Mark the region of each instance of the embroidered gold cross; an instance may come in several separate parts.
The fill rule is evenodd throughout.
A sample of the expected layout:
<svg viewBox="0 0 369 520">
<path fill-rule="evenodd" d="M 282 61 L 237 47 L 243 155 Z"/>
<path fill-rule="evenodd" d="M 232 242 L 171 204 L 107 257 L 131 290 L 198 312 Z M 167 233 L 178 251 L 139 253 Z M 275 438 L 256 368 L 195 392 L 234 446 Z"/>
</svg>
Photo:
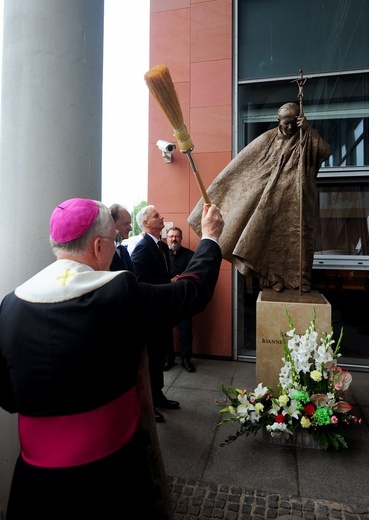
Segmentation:
<svg viewBox="0 0 369 520">
<path fill-rule="evenodd" d="M 57 280 L 61 280 L 61 286 L 65 286 L 68 278 L 71 277 L 75 276 L 76 273 L 74 272 L 70 273 L 70 268 L 67 268 L 64 274 L 59 276 L 57 276 Z"/>
</svg>

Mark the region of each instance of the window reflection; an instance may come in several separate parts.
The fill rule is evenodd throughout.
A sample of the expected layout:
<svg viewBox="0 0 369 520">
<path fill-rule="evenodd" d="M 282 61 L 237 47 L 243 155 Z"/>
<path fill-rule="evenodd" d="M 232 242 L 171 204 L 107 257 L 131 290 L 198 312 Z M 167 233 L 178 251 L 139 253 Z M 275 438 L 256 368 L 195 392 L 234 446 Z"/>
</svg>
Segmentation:
<svg viewBox="0 0 369 520">
<path fill-rule="evenodd" d="M 316 235 L 316 241 L 315 248 L 316 254 L 329 255 L 333 254 L 342 255 L 369 255 L 369 190 L 367 186 L 349 186 L 329 187 L 325 186 L 319 188 L 318 213 L 319 217 Z"/>
<path fill-rule="evenodd" d="M 313 276 L 313 287 L 324 295 L 332 306 L 332 326 L 337 339 L 343 326 L 345 331 L 340 351 L 345 355 L 368 364 L 369 268 L 368 221 L 369 213 L 369 64 L 368 41 L 369 0 L 314 0 L 310 2 L 299 0 L 280 2 L 273 0 L 240 0 L 236 3 L 238 16 L 237 77 L 237 106 L 238 114 L 235 135 L 235 153 L 266 131 L 277 126 L 277 110 L 284 103 L 298 100 L 295 80 L 301 67 L 307 80 L 304 89 L 304 111 L 310 123 L 331 146 L 332 154 L 323 165 L 318 176 L 317 224 Z M 256 298 L 260 290 L 257 279 L 248 279 L 237 273 L 239 307 L 244 306 L 244 320 L 238 320 L 238 355 L 254 357 L 255 353 Z M 289 25 L 286 38 L 286 20 L 290 20 L 292 11 L 298 14 Z"/>
<path fill-rule="evenodd" d="M 332 154 L 322 167 L 327 168 L 350 168 L 369 166 L 369 72 L 343 75 L 337 77 L 329 76 L 325 78 L 308 78 L 304 88 L 304 112 L 309 122 L 331 146 Z M 277 126 L 277 111 L 282 104 L 291 101 L 297 101 L 297 93 L 296 84 L 290 81 L 285 80 L 267 83 L 246 83 L 239 86 L 239 109 L 241 116 L 240 120 L 241 126 L 239 134 L 239 150 L 266 131 Z M 347 169 L 347 175 L 353 174 Z"/>
<path fill-rule="evenodd" d="M 325 130 L 329 132 L 330 139 L 329 143 L 332 149 L 332 157 L 322 166 L 335 167 L 363 166 L 368 164 L 368 118 L 351 118 L 347 117 L 339 120 L 331 120 L 324 123 Z"/>
<path fill-rule="evenodd" d="M 238 77 L 244 79 L 283 76 L 295 73 L 296 65 L 300 63 L 304 70 L 311 72 L 350 70 L 369 67 L 368 40 L 368 24 L 369 2 L 365 0 L 296 0 L 290 1 L 262 0 L 239 0 L 238 5 L 239 35 L 238 40 L 239 65 Z"/>
</svg>

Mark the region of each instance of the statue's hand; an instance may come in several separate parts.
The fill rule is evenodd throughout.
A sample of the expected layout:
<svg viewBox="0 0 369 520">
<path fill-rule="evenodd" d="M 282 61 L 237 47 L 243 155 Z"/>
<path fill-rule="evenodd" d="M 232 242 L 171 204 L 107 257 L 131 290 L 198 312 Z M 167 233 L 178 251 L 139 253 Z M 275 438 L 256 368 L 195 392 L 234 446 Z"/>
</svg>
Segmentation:
<svg viewBox="0 0 369 520">
<path fill-rule="evenodd" d="M 296 125 L 297 123 L 298 128 L 303 128 L 301 129 L 306 130 L 308 127 L 309 126 L 306 118 L 304 115 L 301 115 L 297 117 Z"/>
</svg>

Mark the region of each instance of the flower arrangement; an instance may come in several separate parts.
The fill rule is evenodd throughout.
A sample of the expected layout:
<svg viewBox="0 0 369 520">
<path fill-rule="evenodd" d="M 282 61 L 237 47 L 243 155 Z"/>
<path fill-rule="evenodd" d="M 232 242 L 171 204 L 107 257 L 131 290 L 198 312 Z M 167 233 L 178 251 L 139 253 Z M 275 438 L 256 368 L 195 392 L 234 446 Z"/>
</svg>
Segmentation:
<svg viewBox="0 0 369 520">
<path fill-rule="evenodd" d="M 342 329 L 337 345 L 334 350 L 333 330 L 329 333 L 323 333 L 319 342 L 315 324 L 316 314 L 314 309 L 312 320 L 304 335 L 298 335 L 287 310 L 285 311 L 291 328 L 286 334 L 289 339 L 281 332 L 284 350 L 283 364 L 279 376 L 278 393 L 260 383 L 252 392 L 222 385 L 222 390 L 225 397 L 222 403 L 216 400 L 217 405 L 222 407 L 220 413 L 229 415 L 217 424 L 214 429 L 228 422 L 238 423 L 238 431 L 227 438 L 220 446 L 225 446 L 243 435 L 255 434 L 263 426 L 272 436 L 281 435 L 292 436 L 302 429 L 311 433 L 316 441 L 325 449 L 332 447 L 336 449 L 347 448 L 350 437 L 350 426 L 363 422 L 357 416 L 350 414 L 353 406 L 343 399 L 352 379 L 351 374 L 338 366 L 337 361 L 340 356 L 339 350 L 343 334 Z"/>
</svg>

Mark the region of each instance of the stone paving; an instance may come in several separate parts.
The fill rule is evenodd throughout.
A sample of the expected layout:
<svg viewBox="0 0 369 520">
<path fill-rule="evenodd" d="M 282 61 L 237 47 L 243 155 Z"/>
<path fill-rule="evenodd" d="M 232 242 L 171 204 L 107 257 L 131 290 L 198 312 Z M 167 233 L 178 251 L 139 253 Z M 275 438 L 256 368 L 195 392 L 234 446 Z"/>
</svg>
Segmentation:
<svg viewBox="0 0 369 520">
<path fill-rule="evenodd" d="M 173 520 L 261 520 L 265 519 L 286 520 L 369 520 L 369 407 L 368 374 L 364 372 L 355 372 L 351 386 L 352 401 L 357 405 L 364 420 L 363 427 L 354 432 L 355 442 L 352 449 L 339 452 L 301 448 L 296 449 L 271 445 L 259 436 L 245 438 L 237 445 L 219 449 L 219 433 L 212 431 L 218 417 L 210 404 L 219 396 L 219 381 L 241 388 L 245 380 L 250 388 L 255 382 L 255 366 L 249 363 L 200 359 L 196 359 L 197 372 L 191 375 L 178 366 L 165 373 L 167 396 L 181 402 L 181 412 L 166 413 L 166 423 L 158 425 L 158 434 L 172 501 Z"/>
<path fill-rule="evenodd" d="M 277 494 L 269 494 L 259 491 L 208 482 L 204 482 L 168 476 L 169 488 L 173 505 L 174 520 L 261 520 L 266 519 L 289 520 L 362 520 L 369 519 L 369 502 L 367 496 L 362 504 L 355 504 L 331 502 L 323 500 L 316 500 L 294 496 L 285 496 Z"/>
</svg>

